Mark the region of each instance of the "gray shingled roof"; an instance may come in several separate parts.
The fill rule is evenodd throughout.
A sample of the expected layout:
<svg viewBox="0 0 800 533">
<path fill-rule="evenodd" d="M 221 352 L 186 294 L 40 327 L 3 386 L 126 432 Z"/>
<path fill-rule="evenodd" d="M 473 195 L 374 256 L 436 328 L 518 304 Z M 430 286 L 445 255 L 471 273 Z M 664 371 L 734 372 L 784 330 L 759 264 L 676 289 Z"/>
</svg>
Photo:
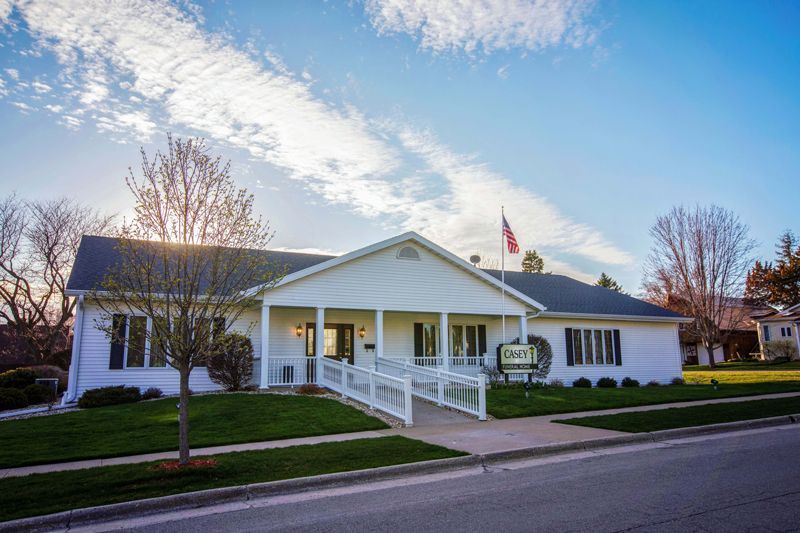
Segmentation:
<svg viewBox="0 0 800 533">
<path fill-rule="evenodd" d="M 681 315 L 626 295 L 600 287 L 589 285 L 566 276 L 551 274 L 537 274 L 507 271 L 505 275 L 506 284 L 546 306 L 548 312 L 579 313 L 673 318 Z M 109 268 L 121 261 L 116 238 L 93 236 L 83 236 L 67 286 L 69 290 L 91 290 L 99 287 Z M 288 274 L 305 269 L 333 258 L 335 256 L 276 251 L 253 251 L 265 256 L 271 263 L 285 266 Z M 497 270 L 484 270 L 499 280 L 502 274 Z"/>
<path fill-rule="evenodd" d="M 84 235 L 81 241 L 67 286 L 67 290 L 90 290 L 98 288 L 110 268 L 120 262 L 120 253 L 117 244 L 117 239 L 109 237 L 92 236 Z M 255 253 L 263 254 L 270 263 L 283 266 L 287 269 L 286 274 L 296 272 L 333 258 L 333 256 L 277 251 L 253 251 Z"/>
<path fill-rule="evenodd" d="M 682 315 L 632 297 L 601 287 L 590 285 L 562 275 L 529 273 L 512 271 L 505 271 L 505 283 L 547 307 L 547 312 L 656 317 L 671 318 L 680 318 Z M 484 270 L 495 278 L 501 279 L 501 270 Z"/>
</svg>

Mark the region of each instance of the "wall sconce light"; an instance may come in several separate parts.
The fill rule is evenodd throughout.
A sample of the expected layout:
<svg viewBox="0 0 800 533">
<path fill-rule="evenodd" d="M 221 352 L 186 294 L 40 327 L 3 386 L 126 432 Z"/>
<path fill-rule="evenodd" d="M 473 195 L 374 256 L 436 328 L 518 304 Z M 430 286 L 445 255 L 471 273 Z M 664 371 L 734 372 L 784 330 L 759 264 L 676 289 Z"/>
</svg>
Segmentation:
<svg viewBox="0 0 800 533">
<path fill-rule="evenodd" d="M 366 334 L 366 330 L 364 326 L 362 324 L 362 327 L 358 330 L 358 334 L 362 339 L 364 338 Z"/>
<path fill-rule="evenodd" d="M 303 332 L 303 328 L 301 324 L 299 322 L 298 324 L 295 331 L 297 336 L 299 337 L 302 336 Z"/>
</svg>

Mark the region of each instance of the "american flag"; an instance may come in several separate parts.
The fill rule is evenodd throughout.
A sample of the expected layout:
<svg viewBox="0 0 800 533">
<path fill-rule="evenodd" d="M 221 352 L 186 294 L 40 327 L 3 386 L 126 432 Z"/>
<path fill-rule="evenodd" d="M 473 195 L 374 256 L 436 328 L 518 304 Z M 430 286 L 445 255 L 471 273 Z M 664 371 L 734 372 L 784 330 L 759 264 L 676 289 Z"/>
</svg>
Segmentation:
<svg viewBox="0 0 800 533">
<path fill-rule="evenodd" d="M 519 253 L 520 249 L 514 234 L 511 229 L 503 214 L 502 221 L 502 225 L 503 233 L 507 241 L 508 250 L 510 254 L 514 254 Z"/>
</svg>

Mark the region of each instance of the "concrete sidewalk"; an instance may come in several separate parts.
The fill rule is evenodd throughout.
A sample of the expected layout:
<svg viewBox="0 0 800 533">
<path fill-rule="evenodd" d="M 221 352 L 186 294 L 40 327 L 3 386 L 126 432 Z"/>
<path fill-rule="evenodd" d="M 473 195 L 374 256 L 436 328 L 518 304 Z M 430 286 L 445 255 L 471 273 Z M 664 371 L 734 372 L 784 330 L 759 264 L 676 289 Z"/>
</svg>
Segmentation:
<svg viewBox="0 0 800 533">
<path fill-rule="evenodd" d="M 415 409 L 419 409 L 419 425 L 414 427 L 338 434 L 191 449 L 194 456 L 287 447 L 302 445 L 399 435 L 467 452 L 474 455 L 517 450 L 541 445 L 583 441 L 621 435 L 625 433 L 601 429 L 552 423 L 553 420 L 582 417 L 591 415 L 653 410 L 719 403 L 725 403 L 800 396 L 800 392 L 765 395 L 651 405 L 595 411 L 577 412 L 533 417 L 486 421 L 482 422 L 420 402 L 415 401 Z M 0 470 L 0 478 L 24 476 L 30 474 L 74 470 L 104 466 L 138 463 L 161 460 L 176 459 L 179 452 L 173 451 L 113 458 L 88 460 L 23 467 Z"/>
</svg>

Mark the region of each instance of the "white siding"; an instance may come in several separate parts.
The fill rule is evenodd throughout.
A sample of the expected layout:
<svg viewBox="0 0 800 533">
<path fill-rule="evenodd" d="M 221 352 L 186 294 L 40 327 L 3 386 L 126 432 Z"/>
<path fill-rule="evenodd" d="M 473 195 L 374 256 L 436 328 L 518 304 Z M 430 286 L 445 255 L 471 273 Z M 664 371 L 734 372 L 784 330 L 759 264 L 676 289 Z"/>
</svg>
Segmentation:
<svg viewBox="0 0 800 533">
<path fill-rule="evenodd" d="M 143 390 L 149 387 L 158 387 L 166 394 L 177 394 L 179 387 L 178 371 L 168 366 L 164 368 L 137 368 L 114 370 L 109 369 L 110 341 L 104 332 L 97 328 L 97 322 L 102 320 L 102 313 L 99 307 L 87 302 L 84 309 L 84 316 L 77 384 L 77 393 L 78 397 L 87 389 L 113 385 L 137 386 Z M 250 327 L 256 324 L 259 318 L 257 310 L 247 313 L 234 323 L 230 330 L 249 334 L 253 342 L 255 354 L 260 352 L 260 335 L 257 327 Z M 195 392 L 214 390 L 220 388 L 210 380 L 204 368 L 195 368 L 190 375 L 190 388 Z"/>
<path fill-rule="evenodd" d="M 571 385 L 572 381 L 580 377 L 587 377 L 594 383 L 599 378 L 605 376 L 615 377 L 618 381 L 627 376 L 639 380 L 641 385 L 653 379 L 663 384 L 668 383 L 673 377 L 682 377 L 681 356 L 676 325 L 669 323 L 659 323 L 595 320 L 535 318 L 528 321 L 529 333 L 543 336 L 549 341 L 553 349 L 553 361 L 549 378 L 561 378 L 566 385 Z M 621 338 L 622 365 L 586 365 L 566 366 L 566 348 L 565 329 L 569 328 L 578 328 L 619 329 Z"/>
<path fill-rule="evenodd" d="M 265 295 L 270 305 L 302 307 L 324 307 L 371 310 L 441 312 L 471 314 L 501 314 L 501 301 L 499 288 L 467 272 L 419 245 L 414 244 L 420 255 L 420 261 L 397 259 L 397 251 L 409 243 L 401 243 L 270 290 Z M 524 315 L 528 306 L 506 294 L 506 315 Z"/>
</svg>

